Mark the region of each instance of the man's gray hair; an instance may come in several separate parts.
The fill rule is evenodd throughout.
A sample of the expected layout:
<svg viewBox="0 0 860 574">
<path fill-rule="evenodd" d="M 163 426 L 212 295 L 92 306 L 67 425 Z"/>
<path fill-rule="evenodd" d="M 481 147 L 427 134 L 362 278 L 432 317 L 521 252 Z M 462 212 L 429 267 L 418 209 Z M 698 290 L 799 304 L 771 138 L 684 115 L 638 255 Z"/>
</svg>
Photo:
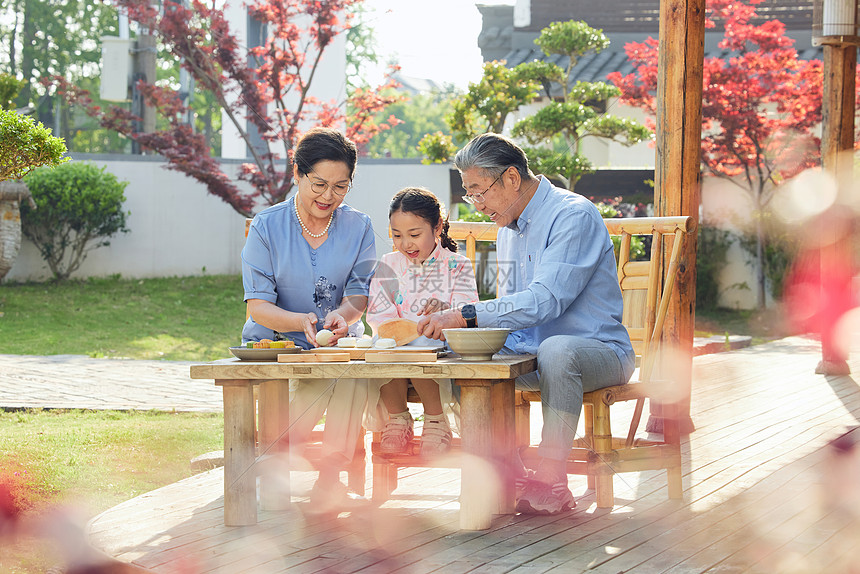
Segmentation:
<svg viewBox="0 0 860 574">
<path fill-rule="evenodd" d="M 486 133 L 476 137 L 457 153 L 454 159 L 454 165 L 461 173 L 469 169 L 478 168 L 484 171 L 488 177 L 498 177 L 503 171 L 511 166 L 516 168 L 525 181 L 531 174 L 528 167 L 528 160 L 523 150 L 508 138 L 494 133 Z"/>
</svg>

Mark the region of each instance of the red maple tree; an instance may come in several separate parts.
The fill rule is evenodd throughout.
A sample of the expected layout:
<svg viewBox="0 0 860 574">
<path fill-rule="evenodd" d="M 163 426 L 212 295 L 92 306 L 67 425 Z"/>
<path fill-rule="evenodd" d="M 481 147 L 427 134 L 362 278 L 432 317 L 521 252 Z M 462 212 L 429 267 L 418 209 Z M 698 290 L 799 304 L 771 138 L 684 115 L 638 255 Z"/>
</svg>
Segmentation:
<svg viewBox="0 0 860 574">
<path fill-rule="evenodd" d="M 237 179 L 252 184 L 242 187 L 222 170 L 219 160 L 213 157 L 205 138 L 182 120 L 186 110 L 176 90 L 153 84 L 137 83 L 145 102 L 154 107 L 167 126 L 150 133 L 135 131 L 141 119 L 119 105 L 104 109 L 94 103 L 88 92 L 55 77 L 58 92 L 71 103 L 81 106 L 104 127 L 123 134 L 167 159 L 169 169 L 180 171 L 204 184 L 209 192 L 229 204 L 239 213 L 250 217 L 262 202 L 263 206 L 283 202 L 293 187 L 291 155 L 303 125 L 340 126 L 357 145 L 367 142 L 374 135 L 401 122 L 393 116 L 381 122 L 375 120 L 388 105 L 403 98 L 390 90 L 399 85 L 389 77 L 384 85 L 372 90 L 358 89 L 349 96 L 350 117 L 345 117 L 338 102 L 322 101 L 308 94 L 321 60 L 334 38 L 350 28 L 349 8 L 363 0 L 257 0 L 248 3 L 249 16 L 261 24 L 268 34 L 260 45 L 245 51 L 230 28 L 224 10 L 197 0 L 190 1 L 187 8 L 177 1 L 164 0 L 161 11 L 148 0 L 116 0 L 117 6 L 142 27 L 152 30 L 164 47 L 181 59 L 181 65 L 194 77 L 196 88 L 213 93 L 228 122 L 237 130 L 250 152 L 250 161 L 242 165 Z M 261 141 L 253 141 L 252 130 L 258 133 Z"/>
<path fill-rule="evenodd" d="M 766 209 L 780 183 L 805 169 L 818 164 L 820 159 L 820 142 L 813 130 L 820 123 L 823 79 L 821 61 L 799 59 L 792 39 L 786 37 L 784 24 L 776 19 L 755 25 L 756 6 L 764 0 L 708 0 L 706 27 L 713 28 L 719 23 L 726 33 L 718 46 L 728 54 L 720 58 L 706 58 L 704 62 L 702 163 L 707 174 L 724 178 L 745 190 L 750 197 L 753 209 L 758 305 L 763 308 L 765 301 L 765 267 L 764 254 L 769 240 L 765 228 Z M 658 42 L 651 37 L 643 43 L 630 43 L 624 48 L 636 71 L 626 76 L 616 72 L 608 78 L 622 90 L 621 102 L 655 114 L 656 102 Z"/>
</svg>

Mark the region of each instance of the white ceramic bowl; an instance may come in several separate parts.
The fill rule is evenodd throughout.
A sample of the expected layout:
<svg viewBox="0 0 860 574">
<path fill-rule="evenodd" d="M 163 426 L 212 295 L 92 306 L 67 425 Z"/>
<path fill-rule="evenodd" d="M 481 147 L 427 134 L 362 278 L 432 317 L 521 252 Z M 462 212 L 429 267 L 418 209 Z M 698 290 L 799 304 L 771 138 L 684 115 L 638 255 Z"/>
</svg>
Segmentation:
<svg viewBox="0 0 860 574">
<path fill-rule="evenodd" d="M 505 328 L 457 328 L 455 329 L 444 329 L 443 333 L 450 348 L 464 360 L 469 361 L 483 361 L 490 360 L 493 354 L 499 352 L 503 347 L 510 330 Z"/>
</svg>

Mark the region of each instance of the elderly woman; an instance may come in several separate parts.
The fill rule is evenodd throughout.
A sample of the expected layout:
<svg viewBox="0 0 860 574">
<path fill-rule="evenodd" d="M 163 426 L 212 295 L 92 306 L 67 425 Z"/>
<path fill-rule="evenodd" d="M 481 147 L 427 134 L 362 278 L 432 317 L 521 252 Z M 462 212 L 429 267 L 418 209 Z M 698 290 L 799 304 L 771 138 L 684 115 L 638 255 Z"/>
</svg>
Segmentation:
<svg viewBox="0 0 860 574">
<path fill-rule="evenodd" d="M 377 260 L 370 217 L 342 203 L 351 188 L 357 157 L 356 146 L 338 131 L 326 128 L 315 128 L 306 133 L 296 145 L 293 163 L 298 192 L 291 199 L 261 211 L 253 220 L 242 255 L 244 294 L 250 315 L 244 326 L 242 337 L 245 342 L 286 337 L 305 349 L 317 346 L 316 337 L 319 325 L 334 332 L 331 343 L 353 331 L 363 333 L 362 315 L 367 305 L 369 283 Z M 292 445 L 305 445 L 310 432 L 325 412 L 326 417 L 319 477 L 311 493 L 311 500 L 324 507 L 348 499 L 347 487 L 339 481 L 339 472 L 352 458 L 361 428 L 362 415 L 367 399 L 367 381 L 350 379 L 304 379 L 296 382 L 294 397 L 290 406 L 290 441 Z"/>
</svg>

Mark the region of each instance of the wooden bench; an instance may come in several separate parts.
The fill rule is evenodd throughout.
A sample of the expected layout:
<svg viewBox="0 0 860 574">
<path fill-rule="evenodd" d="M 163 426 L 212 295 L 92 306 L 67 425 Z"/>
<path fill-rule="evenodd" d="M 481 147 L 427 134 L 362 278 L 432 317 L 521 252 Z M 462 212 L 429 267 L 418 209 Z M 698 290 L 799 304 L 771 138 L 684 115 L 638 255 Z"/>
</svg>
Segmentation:
<svg viewBox="0 0 860 574">
<path fill-rule="evenodd" d="M 639 367 L 630 383 L 584 394 L 583 416 L 585 436 L 575 442 L 568 461 L 568 473 L 588 475 L 588 487 L 596 489 L 597 505 L 601 508 L 612 507 L 614 502 L 612 478 L 616 472 L 666 469 L 670 498 L 682 497 L 680 439 L 673 403 L 664 401 L 664 441 L 636 439 L 645 399 L 671 397 L 672 382 L 653 380 L 655 363 L 659 354 L 664 325 L 686 234 L 692 231 L 693 219 L 685 217 L 620 218 L 604 220 L 610 235 L 620 237 L 616 270 L 624 301 L 623 322 L 631 338 Z M 436 466 L 433 460 L 418 456 L 388 457 L 379 453 L 378 445 L 379 437 L 375 435 L 372 447 L 374 469 L 373 498 L 383 501 L 396 486 L 396 468 L 412 466 Z M 498 227 L 491 223 L 451 222 L 449 232 L 450 237 L 466 243 L 466 255 L 475 267 L 478 241 L 496 241 Z M 517 436 L 525 462 L 536 456 L 536 447 L 530 444 L 529 401 L 540 401 L 540 392 L 516 392 Z M 636 400 L 634 414 L 626 437 L 612 438 L 610 408 L 616 402 Z M 630 259 L 634 236 L 651 236 L 651 246 L 647 259 L 639 261 Z M 456 452 L 459 442 L 455 439 L 451 452 Z M 446 457 L 442 465 L 449 465 L 452 457 Z"/>
</svg>

